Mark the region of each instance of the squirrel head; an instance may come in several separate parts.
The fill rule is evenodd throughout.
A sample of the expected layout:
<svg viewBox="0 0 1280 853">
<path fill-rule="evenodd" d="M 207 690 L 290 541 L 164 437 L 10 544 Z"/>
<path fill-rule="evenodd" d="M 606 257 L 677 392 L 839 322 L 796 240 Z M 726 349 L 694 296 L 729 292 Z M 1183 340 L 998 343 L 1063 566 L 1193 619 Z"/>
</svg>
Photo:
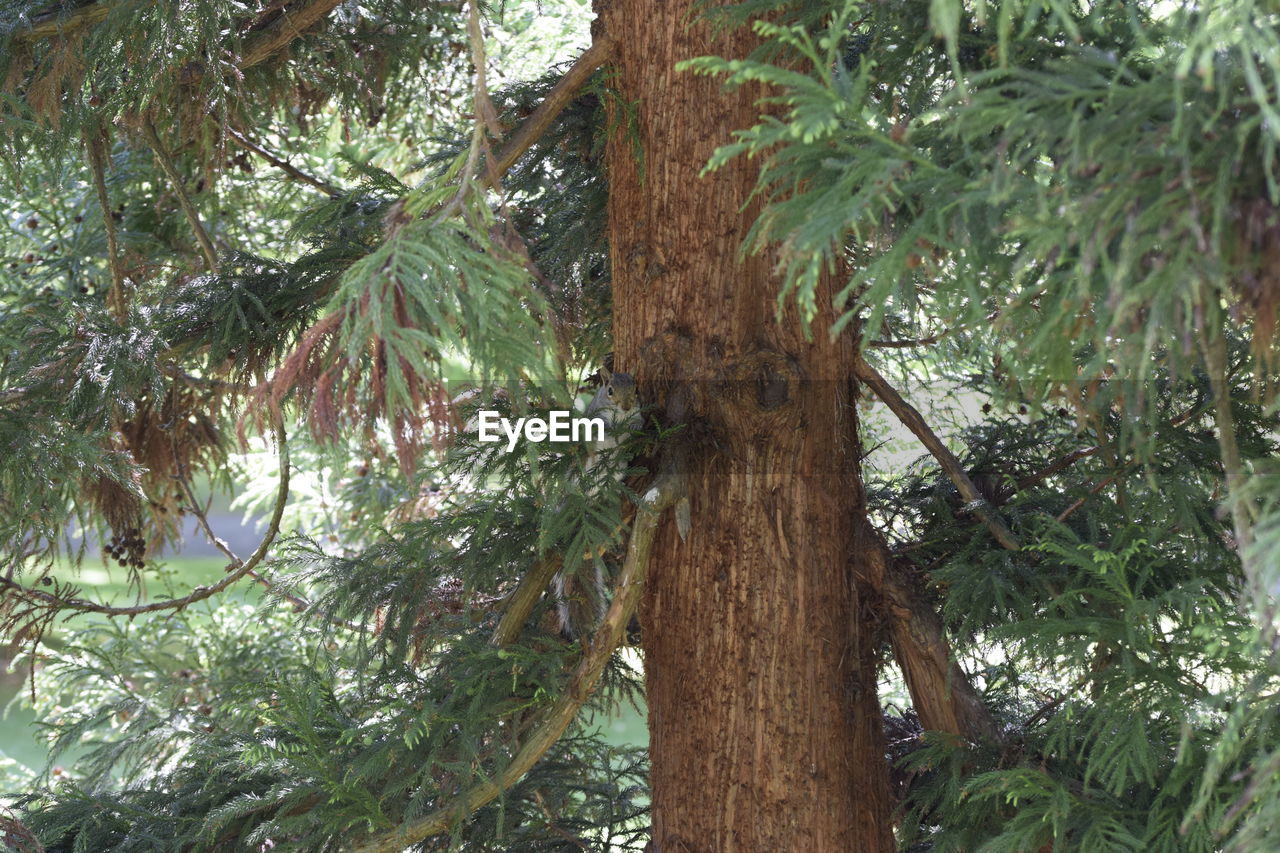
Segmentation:
<svg viewBox="0 0 1280 853">
<path fill-rule="evenodd" d="M 605 392 L 609 403 L 616 408 L 623 411 L 629 411 L 638 405 L 638 398 L 636 382 L 633 376 L 627 373 L 610 373 L 602 371 L 605 381 Z"/>
</svg>

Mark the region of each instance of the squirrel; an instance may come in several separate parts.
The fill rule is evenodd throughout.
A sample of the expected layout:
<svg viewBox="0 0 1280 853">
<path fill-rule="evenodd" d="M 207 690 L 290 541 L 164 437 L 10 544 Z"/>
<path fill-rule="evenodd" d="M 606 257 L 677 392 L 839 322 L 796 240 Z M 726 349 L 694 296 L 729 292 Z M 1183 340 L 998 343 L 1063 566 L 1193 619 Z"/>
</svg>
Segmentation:
<svg viewBox="0 0 1280 853">
<path fill-rule="evenodd" d="M 637 385 L 633 376 L 625 372 L 613 373 L 602 367 L 600 373 L 603 382 L 587 405 L 585 411 L 585 417 L 602 419 L 605 423 L 605 434 L 602 440 L 591 442 L 584 468 L 588 479 L 601 460 L 602 454 L 617 447 L 628 433 L 639 428 L 641 419 Z M 587 554 L 577 573 L 569 574 L 562 571 L 555 576 L 553 587 L 557 603 L 560 633 L 568 640 L 575 639 L 589 624 L 602 618 L 607 607 L 607 587 L 602 554 Z M 584 584 L 577 575 L 582 574 L 588 560 L 593 565 L 594 575 L 591 583 Z M 587 495 L 594 495 L 597 490 L 593 485 L 588 485 Z"/>
<path fill-rule="evenodd" d="M 593 442 L 588 459 L 588 468 L 593 467 L 601 451 L 612 449 L 618 445 L 619 434 L 637 429 L 640 424 L 640 412 L 636 382 L 629 373 L 611 373 L 605 368 L 601 368 L 602 384 L 586 407 L 585 416 L 589 418 L 602 418 L 605 422 L 605 435 L 603 441 Z"/>
</svg>

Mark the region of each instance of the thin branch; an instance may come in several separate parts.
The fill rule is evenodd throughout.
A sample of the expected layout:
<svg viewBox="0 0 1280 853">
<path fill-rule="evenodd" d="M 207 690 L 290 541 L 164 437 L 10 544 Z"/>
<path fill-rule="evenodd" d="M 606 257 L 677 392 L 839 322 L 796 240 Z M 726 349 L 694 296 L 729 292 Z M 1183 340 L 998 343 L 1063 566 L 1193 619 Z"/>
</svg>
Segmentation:
<svg viewBox="0 0 1280 853">
<path fill-rule="evenodd" d="M 1083 496 L 1075 501 L 1056 517 L 1056 521 L 1060 523 L 1064 522 L 1084 505 L 1088 499 L 1098 494 L 1109 485 L 1117 480 L 1123 472 L 1123 469 L 1107 476 L 1092 487 L 1087 495 Z"/>
<path fill-rule="evenodd" d="M 558 115 L 573 101 L 579 90 L 596 70 L 608 60 L 613 52 L 614 42 L 606 37 L 601 37 L 592 43 L 547 95 L 533 113 L 518 129 L 495 157 L 491 171 L 501 176 L 544 134 Z"/>
<path fill-rule="evenodd" d="M 472 183 L 483 152 L 488 150 L 484 132 L 487 126 L 493 133 L 496 128 L 496 116 L 487 92 L 486 74 L 485 69 L 486 61 L 479 11 L 475 0 L 468 0 L 467 30 L 475 76 L 473 103 L 475 120 L 467 156 L 459 174 L 457 191 L 451 199 L 436 215 L 437 221 L 447 220 L 462 211 L 464 199 L 472 188 Z M 496 182 L 496 178 L 491 173 L 490 178 Z"/>
<path fill-rule="evenodd" d="M 107 241 L 108 261 L 112 279 L 112 283 L 108 296 L 108 307 L 119 322 L 124 323 L 127 310 L 124 292 L 123 273 L 121 268 L 116 230 L 105 181 L 105 165 L 107 157 L 101 136 L 97 128 L 85 130 L 84 137 L 97 196 L 102 214 Z"/>
<path fill-rule="evenodd" d="M 467 31 L 472 54 L 472 61 L 476 72 L 475 91 L 475 109 L 477 122 L 482 124 L 494 138 L 500 137 L 502 132 L 497 120 L 496 111 L 489 96 L 487 85 L 487 57 L 484 46 L 484 36 L 479 9 L 478 0 L 468 0 L 468 14 Z"/>
<path fill-rule="evenodd" d="M 613 600 L 601 624 L 592 638 L 565 694 L 543 716 L 528 739 L 495 781 L 484 780 L 473 785 L 457 797 L 455 801 L 401 827 L 383 833 L 350 848 L 355 853 L 395 853 L 445 831 L 496 798 L 531 769 L 564 733 L 594 689 L 609 659 L 622 640 L 627 625 L 638 603 L 660 517 L 683 493 L 683 480 L 679 474 L 667 472 L 661 475 L 643 497 L 632 528 L 625 559 L 614 589 Z"/>
<path fill-rule="evenodd" d="M 245 562 L 232 551 L 226 541 L 216 535 L 207 517 L 207 513 L 201 507 L 189 479 L 184 471 L 175 446 L 174 457 L 178 470 L 178 478 L 192 512 L 209 542 L 229 560 L 232 566 L 242 566 Z M 310 608 L 310 602 L 290 593 L 280 593 L 281 597 L 294 606 L 297 611 L 304 611 Z M 266 577 L 254 570 L 250 570 L 246 574 L 270 592 L 275 591 L 275 587 Z"/>
<path fill-rule="evenodd" d="M 575 837 L 558 826 L 555 822 L 554 817 L 548 808 L 541 791 L 535 789 L 534 794 L 535 800 L 546 819 L 546 827 L 554 833 L 580 849 L 589 851 L 591 848 L 579 838 Z"/>
<path fill-rule="evenodd" d="M 289 461 L 286 438 L 282 422 L 276 421 L 275 432 L 279 454 L 280 474 L 278 492 L 272 516 L 263 539 L 254 553 L 216 584 L 198 587 L 185 597 L 125 607 L 108 606 L 83 599 L 64 599 L 52 594 L 29 588 L 8 579 L 0 578 L 0 585 L 29 600 L 38 600 L 54 606 L 55 610 L 95 613 L 110 616 L 134 616 L 171 609 L 180 610 L 194 603 L 216 595 L 250 573 L 262 562 L 279 531 L 284 509 L 289 493 Z"/>
<path fill-rule="evenodd" d="M 946 475 L 956 487 L 968 508 L 984 523 L 998 542 L 1008 550 L 1021 550 L 1021 544 L 975 487 L 958 460 L 931 429 L 917 410 L 913 407 L 865 360 L 859 357 L 854 368 L 856 377 L 870 388 L 916 436 L 936 459 Z"/>
<path fill-rule="evenodd" d="M 243 148 L 261 157 L 272 165 L 277 167 L 293 178 L 316 188 L 333 198 L 341 197 L 342 192 L 332 185 L 320 179 L 306 173 L 252 141 L 233 128 L 228 128 L 227 132 L 231 139 Z"/>
<path fill-rule="evenodd" d="M 1049 477 L 1061 472 L 1081 460 L 1095 455 L 1102 449 L 1101 445 L 1078 449 L 1070 452 L 1050 463 L 1043 469 L 1019 479 L 1014 486 L 1014 491 L 1022 491 L 1041 482 Z M 1170 419 L 1169 425 L 1176 428 L 1181 426 L 1193 418 L 1204 412 L 1205 408 L 1204 404 L 1198 403 L 1192 405 L 1187 411 Z"/>
<path fill-rule="evenodd" d="M 1069 688 L 1060 692 L 1058 696 L 1043 705 L 1022 724 L 1023 729 L 1029 729 L 1041 720 L 1051 715 L 1072 695 L 1084 687 L 1097 674 L 1092 671 L 1083 675 Z"/>
<path fill-rule="evenodd" d="M 218 270 L 216 251 L 200 220 L 196 210 L 184 188 L 182 179 L 162 144 L 151 120 L 146 118 L 143 125 L 143 133 L 157 160 L 170 182 L 182 209 L 205 257 L 208 269 L 212 273 L 216 274 Z"/>
<path fill-rule="evenodd" d="M 873 340 L 868 342 L 868 345 L 875 348 L 908 348 L 935 344 L 943 336 L 939 334 L 919 339 L 895 340 Z"/>
<path fill-rule="evenodd" d="M 1040 483 L 1050 477 L 1065 470 L 1081 460 L 1094 455 L 1100 450 L 1100 445 L 1074 450 L 1053 461 L 1038 471 L 1017 480 L 1013 487 L 1015 492 L 1025 490 Z"/>
</svg>

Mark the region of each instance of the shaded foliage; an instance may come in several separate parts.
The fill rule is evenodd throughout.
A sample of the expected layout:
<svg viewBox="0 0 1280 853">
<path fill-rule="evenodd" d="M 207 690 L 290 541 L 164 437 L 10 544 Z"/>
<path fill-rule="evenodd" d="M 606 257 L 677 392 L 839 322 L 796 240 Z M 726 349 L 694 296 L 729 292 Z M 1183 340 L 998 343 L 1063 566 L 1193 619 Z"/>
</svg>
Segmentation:
<svg viewBox="0 0 1280 853">
<path fill-rule="evenodd" d="M 606 462 L 524 441 L 509 455 L 477 441 L 469 420 L 479 404 L 516 417 L 582 402 L 581 377 L 608 361 L 611 306 L 602 141 L 638 119 L 599 73 L 505 176 L 486 175 L 473 131 L 464 8 L 394 2 L 346 3 L 262 55 L 285 18 L 312 5 L 133 2 L 56 7 L 22 1 L 0 9 L 0 135 L 10 227 L 0 230 L 0 611 L 7 634 L 39 657 L 36 702 L 56 750 L 75 765 L 19 794 L 12 839 L 38 837 L 46 850 L 334 849 L 448 806 L 477 779 L 495 779 L 567 687 L 585 648 L 557 629 L 555 593 L 539 596 L 514 643 L 494 644 L 494 629 L 523 581 L 547 566 L 586 583 L 617 571 L 627 518 L 661 430 L 624 443 Z M 867 357 L 930 413 L 980 492 L 1025 547 L 1002 548 L 931 460 L 908 462 L 896 446 L 867 453 L 868 506 L 896 561 L 921 583 L 998 727 L 998 738 L 974 743 L 921 731 L 913 713 L 888 707 L 903 846 L 915 850 L 1265 850 L 1278 815 L 1274 599 L 1280 541 L 1274 396 L 1277 83 L 1280 67 L 1274 15 L 1263 3 L 850 2 L 741 4 L 721 11 L 724 27 L 755 20 L 763 45 L 750 60 L 699 59 L 686 69 L 767 86 L 768 115 L 717 153 L 711 171 L 740 156 L 760 157 L 762 210 L 746 250 L 780 249 L 778 302 L 814 314 L 819 276 L 847 274 L 834 335 L 860 333 Z M 272 592 L 258 612 L 227 602 L 205 612 L 52 624 L 80 589 L 52 569 L 54 555 L 87 556 L 68 523 L 125 536 L 131 577 L 140 591 L 179 516 L 199 510 L 187 487 L 201 474 L 226 477 L 228 459 L 277 419 L 287 423 L 298 468 L 320 484 L 287 508 L 300 525 L 262 568 Z M 616 653 L 569 733 L 516 785 L 418 850 L 643 849 L 647 834 L 645 755 L 605 744 L 596 720 L 643 696 L 632 653 Z M 557 70 L 494 91 L 494 126 L 515 128 L 555 84 Z M 215 265 L 198 252 L 185 196 L 216 248 Z M 109 153 L 100 185 L 84 149 L 96 139 Z M 158 164 L 168 155 L 182 174 L 176 185 Z M 168 152 L 144 143 L 150 121 Z M 868 442 L 887 431 L 869 414 Z"/>
</svg>

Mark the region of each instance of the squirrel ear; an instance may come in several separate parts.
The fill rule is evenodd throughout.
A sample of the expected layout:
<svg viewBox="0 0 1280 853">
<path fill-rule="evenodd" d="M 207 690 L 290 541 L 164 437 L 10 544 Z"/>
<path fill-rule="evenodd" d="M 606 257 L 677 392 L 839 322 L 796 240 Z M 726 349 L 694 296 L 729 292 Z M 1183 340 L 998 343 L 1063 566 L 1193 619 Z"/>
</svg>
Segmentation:
<svg viewBox="0 0 1280 853">
<path fill-rule="evenodd" d="M 607 367 L 602 365 L 599 370 L 599 374 L 604 384 L 608 383 L 612 380 L 613 374 Z"/>
</svg>

